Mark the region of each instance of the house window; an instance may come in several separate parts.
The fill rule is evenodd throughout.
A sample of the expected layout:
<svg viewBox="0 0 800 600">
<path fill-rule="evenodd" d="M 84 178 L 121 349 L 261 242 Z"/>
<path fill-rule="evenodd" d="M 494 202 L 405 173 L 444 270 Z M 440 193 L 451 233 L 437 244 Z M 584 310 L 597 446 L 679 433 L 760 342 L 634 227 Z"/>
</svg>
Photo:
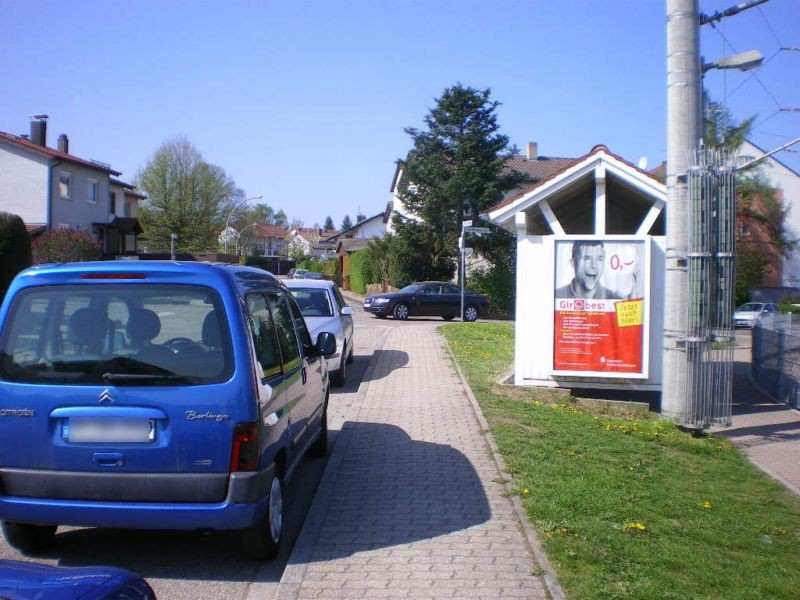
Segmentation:
<svg viewBox="0 0 800 600">
<path fill-rule="evenodd" d="M 124 216 L 127 217 L 131 217 L 132 215 L 132 208 L 131 204 L 132 204 L 130 200 L 126 200 L 125 202 L 124 209 Z"/>
<path fill-rule="evenodd" d="M 109 212 L 112 214 L 116 214 L 116 192 L 110 191 L 109 194 Z"/>
<path fill-rule="evenodd" d="M 750 227 L 748 223 L 743 223 L 740 228 L 740 236 L 743 237 L 750 237 L 751 233 L 750 231 Z"/>
<path fill-rule="evenodd" d="M 59 193 L 62 198 L 66 198 L 68 199 L 72 197 L 71 190 L 72 192 L 71 177 L 70 173 L 61 171 L 59 174 Z"/>
<path fill-rule="evenodd" d="M 87 179 L 87 202 L 94 204 L 97 204 L 97 199 L 98 185 L 97 181 L 92 179 Z"/>
</svg>

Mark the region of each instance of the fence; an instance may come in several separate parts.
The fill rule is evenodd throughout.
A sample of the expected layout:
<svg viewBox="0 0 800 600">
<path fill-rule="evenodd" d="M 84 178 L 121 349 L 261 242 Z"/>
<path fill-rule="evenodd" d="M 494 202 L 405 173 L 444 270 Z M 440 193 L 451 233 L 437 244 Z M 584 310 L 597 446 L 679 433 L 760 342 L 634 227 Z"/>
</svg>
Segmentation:
<svg viewBox="0 0 800 600">
<path fill-rule="evenodd" d="M 769 395 L 775 400 L 795 408 L 800 408 L 800 336 L 793 333 L 790 315 L 777 315 L 770 318 L 762 318 L 752 331 L 752 349 L 751 372 L 752 379 Z"/>
</svg>

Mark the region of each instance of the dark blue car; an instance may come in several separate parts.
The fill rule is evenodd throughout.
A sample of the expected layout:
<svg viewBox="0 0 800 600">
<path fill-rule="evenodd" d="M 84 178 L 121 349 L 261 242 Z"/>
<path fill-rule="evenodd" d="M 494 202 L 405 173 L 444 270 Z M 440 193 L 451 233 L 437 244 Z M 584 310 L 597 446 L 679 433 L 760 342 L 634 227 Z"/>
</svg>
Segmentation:
<svg viewBox="0 0 800 600">
<path fill-rule="evenodd" d="M 156 596 L 148 583 L 137 574 L 127 570 L 111 567 L 60 567 L 20 561 L 0 560 L 0 598 L 11 600 L 154 600 Z"/>
<path fill-rule="evenodd" d="M 263 270 L 235 265 L 149 261 L 116 261 L 40 266 L 25 270 L 15 278 L 0 309 L 0 521 L 7 541 L 20 551 L 34 553 L 47 548 L 59 525 L 156 529 L 240 530 L 245 552 L 255 558 L 269 558 L 277 552 L 283 530 L 283 487 L 306 452 L 326 453 L 329 381 L 325 358 L 335 352 L 335 337 L 323 331 L 314 343 L 296 301 L 281 282 Z"/>
</svg>

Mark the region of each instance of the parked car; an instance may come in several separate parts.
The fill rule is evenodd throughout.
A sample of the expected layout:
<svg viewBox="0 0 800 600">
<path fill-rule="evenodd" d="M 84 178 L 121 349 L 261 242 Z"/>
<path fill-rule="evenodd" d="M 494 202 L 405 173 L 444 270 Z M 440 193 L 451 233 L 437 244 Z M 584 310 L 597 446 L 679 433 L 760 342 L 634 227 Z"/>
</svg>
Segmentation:
<svg viewBox="0 0 800 600">
<path fill-rule="evenodd" d="M 49 546 L 59 526 L 240 530 L 244 552 L 257 559 L 275 556 L 282 537 L 283 489 L 305 453 L 326 453 L 329 380 L 325 357 L 335 354 L 335 337 L 321 332 L 314 343 L 295 298 L 279 280 L 264 270 L 236 265 L 161 261 L 82 262 L 31 267 L 16 276 L 0 309 L 0 518 L 8 544 L 24 552 L 38 552 Z"/>
<path fill-rule="evenodd" d="M 776 304 L 772 303 L 750 302 L 739 306 L 733 314 L 733 324 L 735 328 L 753 328 L 764 314 L 773 314 L 779 311 Z"/>
<path fill-rule="evenodd" d="M 318 272 L 308 271 L 304 276 L 305 279 L 319 280 L 323 280 L 324 278 L 323 274 Z"/>
<path fill-rule="evenodd" d="M 309 271 L 305 269 L 299 268 L 294 268 L 289 270 L 287 277 L 291 279 L 299 279 L 304 278 Z"/>
<path fill-rule="evenodd" d="M 62 567 L 30 562 L 6 560 L 0 560 L 0 599 L 11 600 L 155 600 L 156 596 L 151 587 L 142 577 L 135 573 L 124 569 L 112 567 Z"/>
<path fill-rule="evenodd" d="M 347 371 L 346 365 L 353 363 L 353 309 L 347 305 L 337 286 L 332 281 L 309 279 L 287 280 L 285 284 L 294 296 L 310 329 L 312 338 L 324 331 L 335 334 L 337 353 L 327 358 L 327 365 L 333 383 L 338 386 L 345 386 Z"/>
<path fill-rule="evenodd" d="M 420 282 L 411 284 L 398 291 L 371 295 L 364 299 L 363 309 L 381 319 L 391 315 L 400 321 L 412 316 L 438 316 L 450 321 L 461 313 L 461 286 L 445 282 Z M 489 300 L 484 296 L 465 288 L 463 321 L 475 321 L 478 317 L 487 315 Z"/>
</svg>

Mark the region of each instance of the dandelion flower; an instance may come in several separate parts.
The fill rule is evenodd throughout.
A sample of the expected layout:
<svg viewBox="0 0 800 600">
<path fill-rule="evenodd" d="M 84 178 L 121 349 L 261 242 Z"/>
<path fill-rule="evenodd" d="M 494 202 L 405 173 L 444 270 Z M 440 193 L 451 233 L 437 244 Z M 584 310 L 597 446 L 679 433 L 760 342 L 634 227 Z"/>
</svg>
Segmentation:
<svg viewBox="0 0 800 600">
<path fill-rule="evenodd" d="M 704 501 L 703 503 L 702 501 L 701 507 L 704 509 L 710 509 L 712 508 L 712 504 L 708 501 Z"/>
</svg>

